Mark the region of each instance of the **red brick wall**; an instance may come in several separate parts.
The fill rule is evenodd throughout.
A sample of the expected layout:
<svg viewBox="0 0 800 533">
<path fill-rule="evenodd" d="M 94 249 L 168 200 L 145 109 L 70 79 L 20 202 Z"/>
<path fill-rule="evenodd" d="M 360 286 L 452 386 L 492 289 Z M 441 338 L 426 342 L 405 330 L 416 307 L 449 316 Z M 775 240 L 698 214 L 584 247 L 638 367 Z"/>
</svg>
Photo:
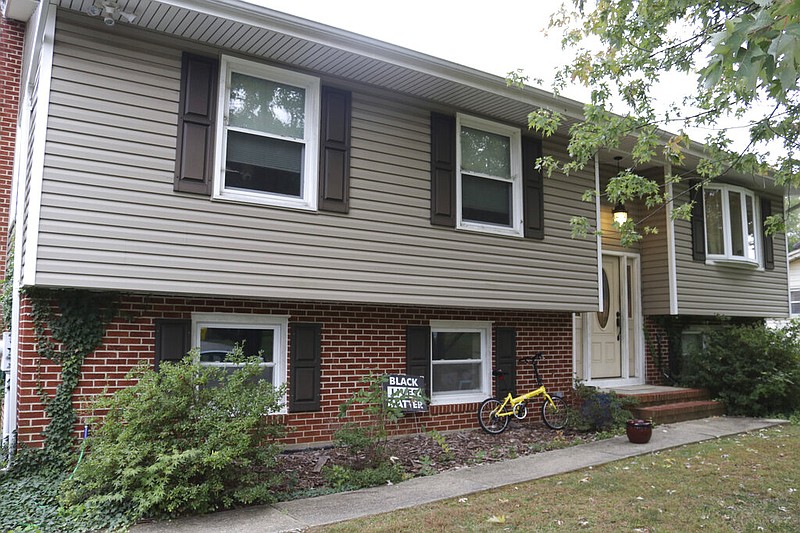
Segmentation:
<svg viewBox="0 0 800 533">
<path fill-rule="evenodd" d="M 25 23 L 0 18 L 0 227 L 4 230 L 0 234 L 0 280 L 4 276 L 7 240 L 6 234 L 8 230 L 10 197 L 14 156 L 14 149 L 19 105 L 20 79 L 22 66 L 23 46 Z"/>
<path fill-rule="evenodd" d="M 652 317 L 645 317 L 645 345 L 646 383 L 650 384 L 659 385 L 663 384 L 663 371 L 668 370 L 669 339 L 667 334 L 663 327 L 657 324 Z M 661 358 L 661 371 L 659 371 L 658 359 Z"/>
<path fill-rule="evenodd" d="M 320 412 L 289 414 L 285 418 L 292 431 L 286 438 L 287 445 L 330 441 L 333 433 L 340 425 L 337 419 L 338 405 L 362 385 L 359 378 L 370 373 L 405 373 L 405 326 L 410 325 L 427 325 L 430 320 L 467 320 L 490 321 L 496 326 L 517 328 L 517 356 L 530 355 L 539 350 L 546 353 L 541 368 L 548 389 L 569 393 L 572 381 L 572 319 L 569 313 L 541 313 L 516 311 L 464 310 L 318 303 L 175 298 L 147 296 L 126 296 L 122 302 L 120 317 L 109 326 L 103 346 L 85 360 L 83 373 L 75 396 L 81 424 L 88 415 L 85 398 L 102 393 L 106 387 L 110 392 L 130 384 L 125 375 L 140 359 L 152 363 L 154 351 L 154 320 L 162 318 L 190 318 L 193 312 L 257 313 L 262 314 L 289 315 L 291 321 L 322 323 L 322 384 L 321 408 Z M 38 367 L 28 302 L 23 302 L 20 347 L 19 416 L 19 441 L 31 444 L 42 443 L 41 432 L 47 421 L 36 391 L 39 381 L 50 395 L 54 394 L 59 378 L 59 366 L 43 360 Z M 399 426 L 399 433 L 417 432 L 426 429 L 448 430 L 477 427 L 476 404 L 431 407 L 431 413 L 407 416 Z M 518 380 L 518 390 L 533 388 L 532 370 L 524 368 Z"/>
</svg>

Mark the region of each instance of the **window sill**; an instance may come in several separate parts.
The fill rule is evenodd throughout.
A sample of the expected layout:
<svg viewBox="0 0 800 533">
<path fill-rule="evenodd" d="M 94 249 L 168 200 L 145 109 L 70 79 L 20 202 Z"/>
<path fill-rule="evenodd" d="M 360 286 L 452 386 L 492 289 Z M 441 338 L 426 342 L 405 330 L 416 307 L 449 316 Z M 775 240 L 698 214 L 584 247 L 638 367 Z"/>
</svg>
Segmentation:
<svg viewBox="0 0 800 533">
<path fill-rule="evenodd" d="M 450 405 L 457 404 L 478 403 L 491 396 L 491 393 L 481 392 L 475 392 L 477 393 L 461 394 L 437 394 L 433 396 L 430 402 L 430 406 Z"/>
<path fill-rule="evenodd" d="M 707 258 L 706 263 L 708 265 L 720 266 L 752 270 L 761 270 L 761 266 L 759 262 L 750 260 L 721 257 L 716 257 L 714 258 Z"/>
<path fill-rule="evenodd" d="M 500 236 L 516 238 L 523 238 L 524 236 L 521 230 L 514 228 L 497 227 L 488 225 L 464 223 L 462 222 L 457 225 L 457 230 L 466 231 L 474 233 L 480 233 L 490 235 Z"/>
<path fill-rule="evenodd" d="M 317 211 L 317 207 L 316 202 L 310 202 L 300 198 L 283 197 L 275 195 L 271 195 L 238 191 L 224 191 L 214 196 L 213 200 L 233 203 L 255 205 L 310 211 Z"/>
</svg>

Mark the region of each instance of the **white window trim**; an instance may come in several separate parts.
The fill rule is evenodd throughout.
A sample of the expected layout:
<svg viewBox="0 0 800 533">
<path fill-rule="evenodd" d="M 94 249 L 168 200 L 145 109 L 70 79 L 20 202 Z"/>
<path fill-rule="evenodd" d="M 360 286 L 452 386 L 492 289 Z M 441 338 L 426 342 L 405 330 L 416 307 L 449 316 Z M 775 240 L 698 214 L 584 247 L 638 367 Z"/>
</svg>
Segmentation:
<svg viewBox="0 0 800 533">
<path fill-rule="evenodd" d="M 320 79 L 311 76 L 229 56 L 222 56 L 220 64 L 220 75 L 218 93 L 214 169 L 213 199 L 316 211 L 318 198 L 319 125 L 320 121 Z M 229 118 L 228 101 L 232 71 L 305 89 L 304 159 L 302 165 L 301 185 L 302 197 L 296 198 L 289 196 L 262 192 L 225 189 L 224 184 L 226 157 L 227 126 Z"/>
<path fill-rule="evenodd" d="M 689 336 L 699 336 L 701 345 L 704 349 L 706 343 L 704 336 L 709 329 L 709 327 L 691 326 L 684 329 L 681 333 L 681 346 L 682 352 L 681 356 L 685 358 L 687 347 L 684 341 L 684 337 Z"/>
<path fill-rule="evenodd" d="M 468 115 L 456 114 L 456 153 L 457 161 L 456 198 L 457 229 L 462 229 L 504 235 L 523 237 L 523 190 L 522 177 L 521 134 L 520 129 Z M 506 180 L 491 176 L 480 176 L 487 178 L 512 183 L 512 200 L 511 227 L 507 227 L 491 224 L 466 221 L 462 219 L 462 179 L 461 130 L 462 126 L 473 128 L 509 137 L 510 141 L 510 151 L 511 175 L 510 179 Z"/>
<path fill-rule="evenodd" d="M 480 392 L 458 393 L 434 393 L 433 388 L 433 343 L 431 342 L 430 364 L 431 372 L 431 405 L 448 405 L 480 402 L 491 395 L 492 382 L 491 378 L 492 362 L 492 322 L 474 321 L 430 321 L 431 335 L 435 332 L 477 332 L 483 334 L 481 360 L 482 367 Z"/>
<path fill-rule="evenodd" d="M 244 329 L 273 328 L 275 332 L 273 350 L 273 382 L 276 387 L 286 383 L 288 344 L 287 340 L 288 330 L 288 316 L 265 315 L 255 314 L 215 313 L 192 313 L 192 347 L 200 347 L 201 327 L 236 327 Z M 226 363 L 200 363 L 209 366 L 226 366 Z"/>
<path fill-rule="evenodd" d="M 725 184 L 704 185 L 704 210 L 705 208 L 705 191 L 711 189 L 722 191 L 723 242 L 724 254 L 714 254 L 708 253 L 708 217 L 704 212 L 706 248 L 706 264 L 725 264 L 759 268 L 763 266 L 762 262 L 763 258 L 760 216 L 759 206 L 754 193 L 746 188 Z M 755 260 L 733 255 L 731 251 L 731 229 L 730 202 L 729 195 L 730 191 L 741 194 L 745 201 L 751 201 L 754 220 Z M 746 207 L 740 215 L 740 223 L 745 237 L 747 228 Z"/>
<path fill-rule="evenodd" d="M 800 299 L 795 300 L 791 297 L 794 292 L 800 292 L 800 287 L 795 286 L 789 288 L 789 301 L 790 317 L 794 318 L 800 316 L 800 313 L 796 313 L 792 312 L 792 303 L 800 303 Z"/>
</svg>

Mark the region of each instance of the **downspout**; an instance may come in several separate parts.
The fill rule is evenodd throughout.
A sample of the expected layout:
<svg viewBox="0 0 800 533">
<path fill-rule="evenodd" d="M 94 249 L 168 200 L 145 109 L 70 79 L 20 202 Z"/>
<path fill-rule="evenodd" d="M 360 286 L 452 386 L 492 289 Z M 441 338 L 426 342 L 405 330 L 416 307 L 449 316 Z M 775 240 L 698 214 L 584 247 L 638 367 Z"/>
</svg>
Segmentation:
<svg viewBox="0 0 800 533">
<path fill-rule="evenodd" d="M 595 188 L 597 194 L 595 195 L 596 223 L 597 233 L 596 237 L 597 259 L 598 296 L 598 311 L 602 311 L 604 298 L 603 290 L 602 271 L 602 237 L 600 233 L 601 223 L 600 181 L 600 165 L 598 156 L 594 155 Z"/>
<path fill-rule="evenodd" d="M 790 268 L 791 266 L 790 256 L 791 251 L 789 245 L 789 238 L 785 231 L 784 236 L 784 243 L 785 249 L 787 281 L 786 285 L 787 295 L 787 320 L 792 320 L 793 316 L 792 317 L 791 272 Z M 784 186 L 782 206 L 783 221 L 787 221 L 788 219 L 790 206 L 788 201 L 791 194 L 791 186 Z"/>
<path fill-rule="evenodd" d="M 10 385 L 6 392 L 3 432 L 3 443 L 8 443 L 6 465 L 10 464 L 16 450 L 17 442 L 17 428 L 19 363 L 18 358 L 20 311 L 20 275 L 19 268 L 14 268 L 12 288 L 12 304 L 10 346 L 5 348 L 10 352 L 10 370 L 9 375 Z M 22 224 L 16 224 L 15 229 L 15 248 L 16 246 L 16 239 L 22 232 L 20 228 Z"/>
<path fill-rule="evenodd" d="M 676 252 L 675 247 L 675 233 L 673 215 L 673 203 L 674 201 L 673 188 L 671 181 L 665 184 L 665 190 L 668 199 L 665 210 L 668 263 L 669 312 L 670 315 L 678 315 L 677 282 Z M 667 160 L 665 166 L 665 177 L 671 175 L 671 162 Z"/>
</svg>

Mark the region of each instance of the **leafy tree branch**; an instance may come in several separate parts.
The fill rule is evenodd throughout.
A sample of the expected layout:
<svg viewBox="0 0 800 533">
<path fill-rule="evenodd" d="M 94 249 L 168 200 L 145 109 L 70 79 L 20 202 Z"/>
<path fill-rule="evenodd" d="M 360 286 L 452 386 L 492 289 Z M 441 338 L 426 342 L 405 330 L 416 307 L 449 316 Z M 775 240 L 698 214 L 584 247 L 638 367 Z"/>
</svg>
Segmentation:
<svg viewBox="0 0 800 533">
<path fill-rule="evenodd" d="M 555 91 L 579 83 L 591 89 L 589 101 L 584 107 L 584 120 L 569 127 L 568 162 L 543 157 L 538 167 L 547 174 L 558 172 L 568 175 L 585 168 L 604 150 L 620 149 L 623 139 L 635 138 L 631 154 L 634 164 L 609 180 L 602 194 L 612 202 L 639 199 L 646 207 L 658 210 L 669 200 L 657 183 L 637 170 L 654 161 L 669 161 L 680 176 L 690 172 L 708 183 L 732 172 L 772 176 L 779 185 L 800 186 L 800 162 L 796 155 L 800 143 L 798 77 L 800 70 L 800 2 L 785 0 L 759 0 L 748 2 L 733 0 L 569 0 L 550 18 L 550 28 L 563 33 L 562 46 L 574 52 L 573 58 L 555 76 Z M 529 117 L 529 127 L 546 137 L 554 134 L 564 124 L 564 117 L 548 110 L 535 110 Z M 686 130 L 709 128 L 716 130 L 704 138 L 704 153 L 693 169 L 682 169 L 690 142 Z M 693 89 L 684 97 L 673 96 L 674 101 L 662 102 L 655 95 L 677 74 L 695 79 Z M 623 241 L 632 242 L 639 239 L 636 221 L 621 227 Z M 748 133 L 744 148 L 734 148 L 734 134 L 744 128 Z M 658 128 L 677 125 L 678 133 L 670 136 Z M 525 78 L 518 70 L 513 80 L 517 82 Z M 770 224 L 770 231 L 782 229 L 774 224 Z M 583 221 L 578 233 L 587 230 Z"/>
</svg>

